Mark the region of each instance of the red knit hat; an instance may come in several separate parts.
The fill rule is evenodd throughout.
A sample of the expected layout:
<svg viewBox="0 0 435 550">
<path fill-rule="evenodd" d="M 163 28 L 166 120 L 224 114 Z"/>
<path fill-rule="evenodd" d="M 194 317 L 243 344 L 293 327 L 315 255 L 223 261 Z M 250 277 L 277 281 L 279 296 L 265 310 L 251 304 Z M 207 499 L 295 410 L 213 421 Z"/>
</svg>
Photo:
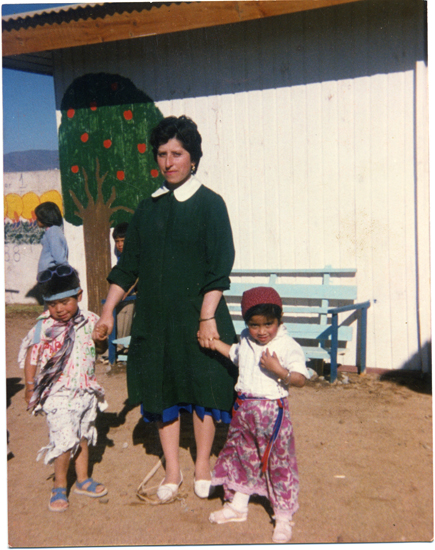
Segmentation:
<svg viewBox="0 0 435 550">
<path fill-rule="evenodd" d="M 241 300 L 242 314 L 244 318 L 248 310 L 253 307 L 260 304 L 273 304 L 278 306 L 282 308 L 282 301 L 277 291 L 270 287 L 260 286 L 248 290 L 244 292 Z"/>
</svg>

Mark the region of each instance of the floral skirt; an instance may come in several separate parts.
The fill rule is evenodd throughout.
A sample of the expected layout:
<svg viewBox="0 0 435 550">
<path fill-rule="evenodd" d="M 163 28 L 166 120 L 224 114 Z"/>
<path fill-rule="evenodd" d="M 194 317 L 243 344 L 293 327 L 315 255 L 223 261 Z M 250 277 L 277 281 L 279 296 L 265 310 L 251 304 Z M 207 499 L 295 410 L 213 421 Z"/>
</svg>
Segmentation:
<svg viewBox="0 0 435 550">
<path fill-rule="evenodd" d="M 212 474 L 212 485 L 223 485 L 226 500 L 232 501 L 235 491 L 250 495 L 255 494 L 268 498 L 275 512 L 284 511 L 292 515 L 298 510 L 298 502 L 299 480 L 292 423 L 287 399 L 284 399 L 283 419 L 279 433 L 270 453 L 266 471 L 262 473 L 261 459 L 271 438 L 279 411 L 278 401 L 270 400 L 247 399 L 243 401 L 234 415 L 230 424 L 226 443 L 219 455 Z"/>
</svg>

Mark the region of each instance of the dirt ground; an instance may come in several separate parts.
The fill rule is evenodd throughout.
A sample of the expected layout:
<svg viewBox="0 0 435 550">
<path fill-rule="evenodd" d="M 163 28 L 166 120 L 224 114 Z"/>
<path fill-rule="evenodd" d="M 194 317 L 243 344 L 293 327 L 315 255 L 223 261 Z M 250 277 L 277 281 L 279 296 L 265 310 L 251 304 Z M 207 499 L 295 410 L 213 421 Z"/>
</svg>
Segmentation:
<svg viewBox="0 0 435 550">
<path fill-rule="evenodd" d="M 37 450 L 49 441 L 44 417 L 32 417 L 25 409 L 23 375 L 16 361 L 21 339 L 33 325 L 36 314 L 27 308 L 21 310 L 6 308 L 7 378 L 7 419 L 10 454 L 8 461 L 8 540 L 11 547 L 255 544 L 270 544 L 273 527 L 268 502 L 260 498 L 251 498 L 248 522 L 214 526 L 207 521 L 210 512 L 221 507 L 221 488 L 208 501 L 200 500 L 193 494 L 193 458 L 195 451 L 191 421 L 187 415 L 182 417 L 181 457 L 184 480 L 182 487 L 185 498 L 171 504 L 154 506 L 137 499 L 136 491 L 145 476 L 159 459 L 160 447 L 155 427 L 141 421 L 139 409 L 126 406 L 126 379 L 124 366 L 117 366 L 109 372 L 102 362 L 97 363 L 98 378 L 106 391 L 109 408 L 98 417 L 99 440 L 91 455 L 91 468 L 94 478 L 105 483 L 110 490 L 106 498 L 92 499 L 71 493 L 69 511 L 59 514 L 48 512 L 48 502 L 53 468 L 36 461 Z M 431 381 L 414 377 L 347 374 L 348 382 L 333 385 L 321 380 L 310 381 L 304 388 L 291 390 L 290 405 L 294 425 L 301 486 L 298 513 L 294 516 L 293 543 L 338 543 L 426 541 L 433 540 L 433 505 L 432 410 Z M 225 440 L 226 428 L 218 426 L 212 457 L 213 463 Z M 161 467 L 148 485 L 157 485 L 164 475 Z"/>
</svg>

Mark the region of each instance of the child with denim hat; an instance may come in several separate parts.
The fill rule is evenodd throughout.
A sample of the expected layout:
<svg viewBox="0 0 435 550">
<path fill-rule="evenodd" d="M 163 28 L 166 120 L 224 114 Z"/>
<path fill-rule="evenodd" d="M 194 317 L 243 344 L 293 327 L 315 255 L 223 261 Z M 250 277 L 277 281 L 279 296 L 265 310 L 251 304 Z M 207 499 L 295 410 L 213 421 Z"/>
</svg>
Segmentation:
<svg viewBox="0 0 435 550">
<path fill-rule="evenodd" d="M 50 443 L 39 451 L 37 461 L 45 453 L 45 464 L 54 463 L 54 484 L 49 503 L 49 511 L 62 512 L 68 508 L 67 489 L 67 475 L 70 459 L 74 461 L 77 478 L 75 493 L 93 497 L 102 497 L 108 490 L 88 476 L 88 444 L 95 445 L 97 436 L 95 424 L 98 409 L 103 410 L 107 407 L 103 389 L 96 380 L 95 371 L 96 352 L 103 353 L 107 346 L 103 326 L 99 334 L 101 340 L 92 341 L 92 333 L 99 318 L 95 313 L 80 310 L 79 303 L 82 298 L 82 291 L 77 271 L 68 264 L 62 264 L 38 273 L 39 288 L 48 309 L 38 319 L 21 344 L 18 361 L 25 374 L 25 400 L 33 414 L 45 414 L 49 430 Z"/>
<path fill-rule="evenodd" d="M 239 376 L 235 388 L 238 394 L 225 446 L 220 453 L 212 474 L 212 486 L 223 485 L 225 501 L 223 508 L 211 514 L 209 518 L 211 523 L 243 522 L 247 519 L 249 498 L 253 493 L 269 499 L 274 511 L 275 526 L 272 541 L 286 544 L 291 538 L 291 520 L 298 507 L 298 496 L 299 482 L 292 425 L 287 398 L 289 385 L 302 387 L 309 376 L 303 351 L 299 344 L 289 336 L 282 322 L 283 311 L 281 297 L 272 287 L 256 287 L 245 292 L 242 297 L 242 315 L 247 326 L 241 334 L 240 342 L 231 346 L 219 340 L 213 340 L 213 348 L 223 355 L 230 358 L 239 369 Z"/>
</svg>

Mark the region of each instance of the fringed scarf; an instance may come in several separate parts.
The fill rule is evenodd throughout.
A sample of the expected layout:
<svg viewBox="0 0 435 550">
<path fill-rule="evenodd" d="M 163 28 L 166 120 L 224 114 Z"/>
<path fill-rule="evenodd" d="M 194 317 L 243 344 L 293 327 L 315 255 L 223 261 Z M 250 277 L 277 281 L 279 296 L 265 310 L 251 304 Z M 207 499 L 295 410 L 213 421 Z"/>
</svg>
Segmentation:
<svg viewBox="0 0 435 550">
<path fill-rule="evenodd" d="M 42 407 L 49 394 L 52 387 L 63 372 L 68 362 L 74 346 L 76 333 L 75 326 L 77 330 L 83 327 L 88 321 L 78 309 L 75 316 L 66 323 L 55 321 L 53 325 L 46 330 L 46 336 L 51 340 L 59 340 L 59 346 L 53 355 L 42 368 L 35 380 L 35 387 L 27 408 L 29 410 L 33 410 L 38 406 L 38 410 Z"/>
</svg>

